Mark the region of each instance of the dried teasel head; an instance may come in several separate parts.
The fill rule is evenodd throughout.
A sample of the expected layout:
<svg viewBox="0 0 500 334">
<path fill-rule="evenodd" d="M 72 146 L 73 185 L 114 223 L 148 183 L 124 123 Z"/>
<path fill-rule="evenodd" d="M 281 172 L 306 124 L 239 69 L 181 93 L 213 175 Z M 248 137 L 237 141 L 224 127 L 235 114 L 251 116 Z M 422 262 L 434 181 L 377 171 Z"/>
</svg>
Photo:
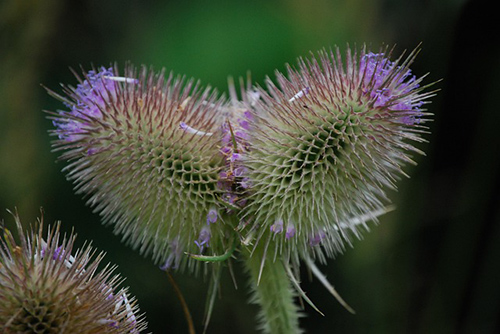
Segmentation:
<svg viewBox="0 0 500 334">
<path fill-rule="evenodd" d="M 116 333 L 138 333 L 146 328 L 142 315 L 138 315 L 138 307 L 134 298 L 130 297 L 126 289 L 116 289 L 124 280 L 118 275 L 113 273 L 116 267 L 107 265 L 103 270 L 97 269 L 104 256 L 102 252 L 95 257 L 95 250 L 89 245 L 77 250 L 74 249 L 75 235 L 61 236 L 60 223 L 48 228 L 47 236 L 43 235 L 43 220 L 39 221 L 36 227 L 25 234 L 19 218 L 15 213 L 15 217 L 19 243 L 8 229 L 3 229 L 0 244 L 0 328 L 2 333 Z"/>
</svg>

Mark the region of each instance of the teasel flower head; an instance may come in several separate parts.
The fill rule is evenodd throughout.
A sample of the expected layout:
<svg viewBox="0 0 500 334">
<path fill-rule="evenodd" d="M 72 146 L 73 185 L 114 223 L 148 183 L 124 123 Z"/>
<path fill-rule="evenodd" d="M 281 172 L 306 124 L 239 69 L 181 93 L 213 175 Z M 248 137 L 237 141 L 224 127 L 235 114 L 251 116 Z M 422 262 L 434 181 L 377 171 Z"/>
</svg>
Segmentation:
<svg viewBox="0 0 500 334">
<path fill-rule="evenodd" d="M 25 234 L 19 218 L 15 213 L 19 243 L 9 230 L 2 228 L 2 237 L 0 241 L 0 328 L 2 333 L 136 333 L 145 329 L 146 325 L 142 317 L 138 313 L 138 306 L 125 289 L 116 290 L 123 280 L 119 275 L 113 273 L 117 267 L 108 265 L 101 270 L 97 269 L 105 254 L 95 255 L 95 250 L 88 244 L 82 249 L 74 250 L 75 234 L 61 236 L 59 223 L 52 227 L 49 226 L 47 236 L 43 236 L 43 220 L 38 222 L 38 227 Z"/>
<path fill-rule="evenodd" d="M 243 159 L 247 171 L 246 175 L 251 185 L 247 197 L 248 201 L 240 216 L 248 222 L 242 230 L 255 245 L 264 243 L 267 251 L 294 261 L 317 259 L 324 261 L 327 256 L 333 256 L 351 243 L 353 237 L 361 237 L 361 228 L 368 229 L 366 222 L 389 210 L 387 189 L 396 189 L 396 182 L 404 173 L 402 169 L 405 164 L 415 164 L 411 155 L 424 153 L 413 145 L 425 141 L 421 136 L 425 132 L 429 115 L 424 108 L 425 100 L 435 93 L 423 91 L 430 85 L 422 86 L 422 78 L 415 77 L 409 68 L 419 50 L 412 51 L 408 57 L 391 60 L 392 50 L 386 48 L 377 53 L 367 52 L 365 47 L 359 52 L 348 49 L 344 59 L 337 47 L 329 51 L 324 50 L 308 59 L 299 58 L 297 68 L 287 67 L 287 76 L 277 72 L 278 87 L 268 78 L 267 89 L 258 88 L 259 100 L 247 109 L 252 112 L 251 130 L 249 140 L 251 144 Z"/>
<path fill-rule="evenodd" d="M 164 268 L 198 268 L 197 261 L 187 261 L 186 253 L 211 255 L 223 252 L 229 247 L 228 233 L 232 230 L 225 218 L 226 210 L 220 204 L 224 192 L 220 185 L 220 174 L 225 168 L 224 155 L 220 153 L 222 136 L 221 128 L 224 124 L 224 100 L 209 88 L 202 89 L 197 82 L 169 74 L 163 71 L 156 73 L 143 67 L 138 70 L 131 66 L 127 66 L 122 77 L 116 67 L 100 68 L 84 73 L 77 87 L 64 86 L 65 97 L 49 90 L 51 94 L 65 103 L 67 110 L 50 113 L 56 129 L 52 131 L 58 138 L 54 143 L 55 151 L 63 151 L 59 159 L 71 161 L 65 169 L 69 180 L 75 182 L 77 191 L 88 197 L 88 204 L 101 214 L 105 223 L 114 225 L 116 233 L 123 234 L 124 240 L 143 253 L 152 254 L 154 261 Z"/>
</svg>

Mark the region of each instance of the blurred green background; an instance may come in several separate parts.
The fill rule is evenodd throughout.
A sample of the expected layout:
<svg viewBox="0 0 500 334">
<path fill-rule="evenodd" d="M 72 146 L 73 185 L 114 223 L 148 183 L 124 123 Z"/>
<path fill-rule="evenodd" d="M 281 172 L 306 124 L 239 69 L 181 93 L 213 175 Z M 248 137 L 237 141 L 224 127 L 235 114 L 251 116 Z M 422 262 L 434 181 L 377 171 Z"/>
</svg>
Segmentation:
<svg viewBox="0 0 500 334">
<path fill-rule="evenodd" d="M 301 56 L 324 47 L 369 44 L 376 50 L 383 43 L 396 46 L 397 53 L 414 48 L 422 41 L 422 50 L 411 70 L 419 76 L 430 72 L 427 82 L 443 79 L 437 86 L 442 89 L 429 108 L 435 115 L 428 144 L 421 145 L 428 157 L 417 157 L 420 166 L 407 168 L 412 178 L 403 180 L 391 196 L 399 209 L 387 215 L 355 247 L 322 268 L 341 294 L 356 311 L 356 315 L 349 314 L 326 292 L 318 281 L 309 282 L 304 274 L 304 289 L 326 316 L 321 316 L 307 306 L 302 324 L 307 333 L 487 333 L 500 332 L 500 227 L 499 223 L 500 151 L 498 96 L 500 89 L 500 42 L 496 27 L 497 15 L 485 1 L 445 0 L 396 0 L 234 1 L 44 0 L 1 0 L 0 5 L 0 219 L 12 227 L 13 219 L 4 209 L 17 207 L 24 224 L 34 222 L 43 206 L 46 222 L 62 220 L 65 231 L 75 227 L 80 245 L 87 239 L 108 252 L 106 260 L 117 264 L 147 317 L 150 331 L 157 333 L 187 333 L 180 305 L 164 273 L 150 262 L 123 245 L 74 192 L 61 171 L 66 163 L 56 161 L 47 131 L 52 125 L 41 110 L 55 110 L 63 106 L 48 96 L 40 84 L 58 91 L 60 82 L 76 84 L 70 69 L 130 62 L 169 70 L 194 77 L 225 92 L 228 76 L 244 76 L 249 69 L 255 82 L 262 84 L 265 77 Z M 247 304 L 246 277 L 238 275 L 239 289 L 235 290 L 227 273 L 223 280 L 222 297 L 218 302 L 208 333 L 255 333 L 255 307 Z M 201 332 L 207 282 L 200 277 L 176 273 L 176 278 L 192 311 L 197 329 Z"/>
</svg>

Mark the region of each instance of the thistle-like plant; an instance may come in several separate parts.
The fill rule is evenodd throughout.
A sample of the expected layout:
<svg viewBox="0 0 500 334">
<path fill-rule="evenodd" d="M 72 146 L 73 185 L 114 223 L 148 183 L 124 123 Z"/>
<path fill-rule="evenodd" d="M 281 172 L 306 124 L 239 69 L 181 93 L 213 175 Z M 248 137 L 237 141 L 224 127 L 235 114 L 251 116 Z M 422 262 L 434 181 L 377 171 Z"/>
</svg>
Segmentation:
<svg viewBox="0 0 500 334">
<path fill-rule="evenodd" d="M 184 252 L 197 253 L 209 248 L 215 252 L 224 251 L 228 246 L 225 236 L 229 231 L 220 216 L 218 199 L 222 194 L 217 185 L 222 159 L 218 152 L 219 139 L 213 134 L 221 125 L 224 119 L 219 111 L 222 101 L 208 89 L 200 90 L 199 85 L 172 75 L 166 76 L 164 70 L 158 74 L 143 68 L 138 72 L 130 65 L 125 72 L 125 77 L 117 77 L 117 68 L 104 68 L 86 73 L 76 88 L 66 87 L 67 98 L 62 98 L 71 112 L 62 112 L 55 119 L 57 139 L 54 146 L 67 150 L 60 158 L 72 162 L 66 167 L 69 179 L 76 183 L 77 192 L 89 195 L 88 203 L 102 214 L 104 222 L 114 224 L 116 233 L 122 233 L 125 240 L 143 253 L 153 254 L 154 261 L 170 268 L 185 267 L 188 262 Z M 194 268 L 198 261 L 189 261 L 189 267 Z"/>
<path fill-rule="evenodd" d="M 410 143 L 424 141 L 419 135 L 425 132 L 428 113 L 422 109 L 424 100 L 431 95 L 420 93 L 427 87 L 421 87 L 421 80 L 412 75 L 408 67 L 415 57 L 415 51 L 405 59 L 389 60 L 387 50 L 376 54 L 363 51 L 359 54 L 348 51 L 344 62 L 338 50 L 319 52 L 318 59 L 299 59 L 298 69 L 288 67 L 288 76 L 277 73 L 279 88 L 269 79 L 266 90 L 258 89 L 261 98 L 254 105 L 255 115 L 250 136 L 251 148 L 245 156 L 245 165 L 248 170 L 247 176 L 252 187 L 242 216 L 251 222 L 249 232 L 264 243 L 274 243 L 273 251 L 294 261 L 314 257 L 322 259 L 344 250 L 345 243 L 350 244 L 352 236 L 360 237 L 359 225 L 385 211 L 388 200 L 385 189 L 394 189 L 398 177 L 405 174 L 401 169 L 406 163 L 414 163 L 410 154 L 422 152 Z"/>
<path fill-rule="evenodd" d="M 86 194 L 89 204 L 131 244 L 142 252 L 152 254 L 154 260 L 164 268 L 189 268 L 196 271 L 200 261 L 215 262 L 211 299 L 215 294 L 220 261 L 229 260 L 238 253 L 246 264 L 254 291 L 253 300 L 261 306 L 261 328 L 268 333 L 300 333 L 298 324 L 299 310 L 293 301 L 297 293 L 313 305 L 299 286 L 299 266 L 303 261 L 321 282 L 350 310 L 314 264 L 343 251 L 353 237 L 360 237 L 360 227 L 391 209 L 386 190 L 394 188 L 405 164 L 414 163 L 411 154 L 423 153 L 412 144 L 422 142 L 429 114 L 423 107 L 426 99 L 433 95 L 409 69 L 418 51 L 391 61 L 392 51 L 386 48 L 374 54 L 363 49 L 358 51 L 348 50 L 344 59 L 338 49 L 322 51 L 308 59 L 299 59 L 297 68 L 288 67 L 287 76 L 277 72 L 278 87 L 268 78 L 266 89 L 241 82 L 241 94 L 230 82 L 230 99 L 219 98 L 209 89 L 201 90 L 198 84 L 161 72 L 157 74 L 143 67 L 138 71 L 129 65 L 121 76 L 117 67 L 97 69 L 84 74 L 76 87 L 64 87 L 65 97 L 48 90 L 70 109 L 51 113 L 56 128 L 53 132 L 58 138 L 54 143 L 55 150 L 62 150 L 61 159 L 71 161 L 65 169 L 70 180 L 76 183 L 77 192 Z"/>
<path fill-rule="evenodd" d="M 88 244 L 81 250 L 74 251 L 75 234 L 60 236 L 60 223 L 48 228 L 47 237 L 43 236 L 43 220 L 38 221 L 38 226 L 26 234 L 16 213 L 14 216 L 20 241 L 18 243 L 9 230 L 3 228 L 0 243 L 0 329 L 2 333 L 38 333 L 42 334 L 59 333 L 138 333 L 146 327 L 143 318 L 137 314 L 138 308 L 134 298 L 131 298 L 126 289 L 117 290 L 117 286 L 124 280 L 114 273 L 116 267 L 109 265 L 99 271 L 98 267 L 103 258 L 104 253 L 95 256 L 95 250 Z"/>
</svg>

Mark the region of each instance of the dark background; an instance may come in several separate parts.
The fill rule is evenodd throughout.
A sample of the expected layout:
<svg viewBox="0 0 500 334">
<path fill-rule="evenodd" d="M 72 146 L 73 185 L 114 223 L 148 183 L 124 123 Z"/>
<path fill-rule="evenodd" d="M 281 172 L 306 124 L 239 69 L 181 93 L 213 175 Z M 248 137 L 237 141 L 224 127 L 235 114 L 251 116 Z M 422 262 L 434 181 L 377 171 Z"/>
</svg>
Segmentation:
<svg viewBox="0 0 500 334">
<path fill-rule="evenodd" d="M 2 0 L 0 6 L 0 217 L 12 228 L 14 219 L 4 210 L 17 207 L 24 224 L 34 222 L 42 205 L 47 223 L 62 220 L 64 229 L 70 231 L 73 225 L 79 235 L 77 244 L 91 239 L 96 247 L 108 252 L 106 260 L 117 264 L 147 317 L 150 330 L 155 333 L 187 333 L 180 305 L 164 273 L 150 262 L 123 245 L 74 192 L 61 171 L 66 163 L 56 162 L 57 154 L 52 152 L 47 131 L 52 125 L 42 110 L 55 110 L 63 105 L 46 95 L 40 83 L 58 91 L 59 82 L 76 84 L 69 67 L 132 63 L 150 65 L 201 79 L 202 83 L 226 92 L 227 76 L 244 76 L 249 69 L 255 81 L 262 84 L 265 76 L 302 56 L 324 47 L 369 44 L 377 51 L 381 43 L 395 45 L 398 53 L 422 43 L 422 50 L 411 70 L 419 76 L 430 72 L 427 82 L 444 79 L 435 86 L 442 89 L 429 108 L 435 115 L 428 144 L 419 145 L 427 153 L 427 157 L 415 157 L 420 165 L 406 169 L 412 177 L 399 183 L 399 191 L 390 194 L 398 209 L 382 218 L 378 225 L 351 249 L 322 268 L 341 294 L 358 313 L 350 315 L 326 292 L 318 281 L 309 282 L 305 275 L 303 287 L 326 316 L 322 317 L 308 307 L 302 325 L 308 333 L 500 333 L 500 305 L 499 144 L 500 44 L 495 11 L 483 1 L 446 0 L 408 1 L 390 0 L 192 1 L 164 2 L 109 0 L 61 1 Z M 246 277 L 238 276 L 239 289 L 235 290 L 226 274 L 223 280 L 222 299 L 218 300 L 208 333 L 255 333 L 255 307 L 247 304 Z M 184 293 L 200 333 L 207 287 L 205 279 L 185 274 L 175 274 L 176 279 Z"/>
</svg>

